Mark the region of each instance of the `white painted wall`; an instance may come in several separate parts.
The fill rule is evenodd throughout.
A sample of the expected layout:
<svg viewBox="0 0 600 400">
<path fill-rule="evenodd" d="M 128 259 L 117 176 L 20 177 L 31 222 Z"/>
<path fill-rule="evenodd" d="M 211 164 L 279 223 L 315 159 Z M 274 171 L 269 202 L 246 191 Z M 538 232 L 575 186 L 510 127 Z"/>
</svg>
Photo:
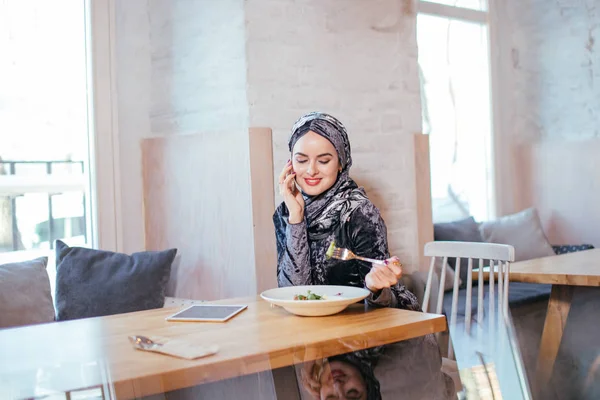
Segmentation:
<svg viewBox="0 0 600 400">
<path fill-rule="evenodd" d="M 500 5 L 497 24 L 499 43 L 499 79 L 501 128 L 497 143 L 498 149 L 497 169 L 504 172 L 504 177 L 498 186 L 498 203 L 500 214 L 514 213 L 521 205 L 514 200 L 520 196 L 515 191 L 524 166 L 515 165 L 514 146 L 519 144 L 586 140 L 600 137 L 600 52 L 598 48 L 600 16 L 594 1 L 584 1 L 556 2 L 540 0 L 513 0 Z M 573 195 L 589 196 L 594 194 L 574 190 Z M 573 182 L 574 188 L 583 182 Z"/>
<path fill-rule="evenodd" d="M 248 125 L 248 114 L 246 100 L 246 72 L 244 48 L 244 12 L 242 0 L 130 0 L 116 2 L 117 87 L 118 97 L 121 174 L 121 193 L 123 216 L 123 251 L 132 252 L 144 249 L 142 197 L 142 180 L 140 140 L 145 137 L 237 129 L 244 132 Z"/>
<path fill-rule="evenodd" d="M 402 259 L 409 271 L 417 268 L 420 252 L 416 165 L 413 134 L 421 131 L 421 106 L 417 68 L 417 53 L 414 9 L 397 0 L 355 0 L 344 2 L 333 0 L 176 0 L 134 0 L 116 3 L 117 26 L 116 31 L 121 179 L 121 198 L 123 210 L 123 251 L 132 252 L 144 249 L 140 139 L 151 136 L 174 135 L 262 126 L 273 127 L 275 176 L 287 158 L 286 143 L 289 129 L 297 118 L 308 111 L 323 110 L 339 117 L 349 128 L 355 161 L 353 175 L 380 208 L 387 224 L 391 251 Z"/>
<path fill-rule="evenodd" d="M 511 44 L 508 62 L 513 84 L 512 97 L 506 100 L 506 105 L 512 105 L 513 109 L 511 137 L 516 141 L 547 139 L 562 139 L 575 140 L 600 136 L 600 87 L 598 83 L 600 76 L 600 52 L 598 48 L 600 16 L 593 1 L 552 2 L 541 0 L 520 0 L 507 2 L 507 27 Z"/>
</svg>

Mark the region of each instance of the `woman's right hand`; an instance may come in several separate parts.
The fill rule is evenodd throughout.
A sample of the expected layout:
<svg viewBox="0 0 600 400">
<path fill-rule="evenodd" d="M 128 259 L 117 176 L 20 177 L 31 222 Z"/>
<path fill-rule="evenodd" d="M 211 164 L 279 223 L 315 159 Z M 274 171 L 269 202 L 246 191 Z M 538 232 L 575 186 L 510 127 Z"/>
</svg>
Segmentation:
<svg viewBox="0 0 600 400">
<path fill-rule="evenodd" d="M 386 260 L 384 266 L 377 264 L 372 264 L 372 268 L 365 278 L 365 284 L 367 288 L 374 293 L 386 288 L 396 285 L 402 276 L 402 265 L 397 257 L 394 256 Z"/>
<path fill-rule="evenodd" d="M 304 218 L 304 207 L 305 205 L 303 196 L 296 186 L 295 179 L 296 176 L 292 168 L 292 164 L 291 160 L 288 160 L 279 177 L 279 190 L 289 211 L 289 222 L 292 224 L 296 224 L 302 222 Z"/>
<path fill-rule="evenodd" d="M 318 371 L 322 369 L 322 360 L 314 361 L 305 362 L 302 366 L 300 372 L 300 382 L 305 391 L 310 395 L 311 400 L 320 400 L 320 391 L 321 387 L 320 378 L 320 372 Z"/>
<path fill-rule="evenodd" d="M 321 394 L 320 394 L 322 386 L 327 385 L 331 386 L 333 383 L 333 379 L 330 365 L 328 359 L 316 359 L 316 360 L 303 363 L 300 372 L 300 382 L 311 400 L 317 400 L 321 399 Z"/>
</svg>

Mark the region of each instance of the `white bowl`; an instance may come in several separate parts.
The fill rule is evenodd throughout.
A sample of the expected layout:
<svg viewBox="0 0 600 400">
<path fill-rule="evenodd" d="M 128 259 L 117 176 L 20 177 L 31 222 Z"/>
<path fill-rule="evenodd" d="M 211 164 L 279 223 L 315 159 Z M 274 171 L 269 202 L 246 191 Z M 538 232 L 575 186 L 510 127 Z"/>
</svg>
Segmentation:
<svg viewBox="0 0 600 400">
<path fill-rule="evenodd" d="M 367 289 L 348 286 L 318 285 L 310 285 L 308 286 L 294 286 L 278 288 L 267 290 L 261 293 L 261 297 L 272 304 L 283 307 L 287 311 L 296 315 L 305 316 L 323 316 L 335 314 L 342 311 L 352 304 L 360 301 L 367 297 L 370 293 Z M 320 300 L 294 300 L 294 296 L 299 294 L 303 295 L 307 295 L 308 290 L 320 296 L 326 296 L 326 299 Z"/>
</svg>

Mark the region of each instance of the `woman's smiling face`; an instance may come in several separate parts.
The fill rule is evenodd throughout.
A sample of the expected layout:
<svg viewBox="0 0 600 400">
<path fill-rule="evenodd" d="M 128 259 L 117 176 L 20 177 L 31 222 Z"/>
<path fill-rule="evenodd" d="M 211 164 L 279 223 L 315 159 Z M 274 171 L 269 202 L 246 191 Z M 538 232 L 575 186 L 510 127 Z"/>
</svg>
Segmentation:
<svg viewBox="0 0 600 400">
<path fill-rule="evenodd" d="M 326 191 L 334 185 L 340 170 L 340 164 L 338 155 L 332 143 L 322 136 L 310 130 L 296 142 L 292 150 L 292 163 L 293 169 L 296 174 L 296 182 L 305 194 L 311 196 L 316 196 Z"/>
<path fill-rule="evenodd" d="M 365 380 L 358 369 L 349 363 L 341 361 L 331 361 L 327 369 L 323 373 L 321 380 L 320 396 L 320 400 L 367 400 L 367 389 Z"/>
</svg>

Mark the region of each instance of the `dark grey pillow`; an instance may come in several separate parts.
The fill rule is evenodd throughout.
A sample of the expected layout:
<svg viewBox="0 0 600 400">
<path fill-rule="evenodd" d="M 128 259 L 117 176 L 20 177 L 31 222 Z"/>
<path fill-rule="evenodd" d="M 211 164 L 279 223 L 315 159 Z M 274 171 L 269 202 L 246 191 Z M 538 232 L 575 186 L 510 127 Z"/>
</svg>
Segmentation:
<svg viewBox="0 0 600 400">
<path fill-rule="evenodd" d="M 439 223 L 434 224 L 434 241 L 452 241 L 475 242 L 483 242 L 483 238 L 479 230 L 479 224 L 475 221 L 473 217 L 470 217 L 465 219 L 451 222 Z"/>
<path fill-rule="evenodd" d="M 484 242 L 484 241 L 479 229 L 479 225 L 472 216 L 466 219 L 450 222 L 434 224 L 434 241 L 451 241 L 474 242 Z M 461 287 L 466 286 L 468 273 L 468 260 L 465 259 L 461 261 L 459 277 L 462 281 Z M 448 263 L 452 269 L 455 269 L 456 259 L 454 258 L 449 258 Z M 475 260 L 473 262 L 473 268 L 478 267 L 479 261 Z"/>
<path fill-rule="evenodd" d="M 165 291 L 169 278 L 172 263 L 177 253 L 177 248 L 157 252 L 151 251 L 134 253 L 129 255 L 107 251 L 76 247 L 70 247 L 61 241 L 56 240 L 56 261 L 57 269 L 55 298 L 58 321 L 117 314 L 164 307 Z"/>
<path fill-rule="evenodd" d="M 49 277 L 46 269 L 48 257 L 42 257 L 34 260 L 0 265 L 0 328 L 12 327 L 53 322 L 55 317 L 55 312 L 51 292 Z"/>
</svg>

